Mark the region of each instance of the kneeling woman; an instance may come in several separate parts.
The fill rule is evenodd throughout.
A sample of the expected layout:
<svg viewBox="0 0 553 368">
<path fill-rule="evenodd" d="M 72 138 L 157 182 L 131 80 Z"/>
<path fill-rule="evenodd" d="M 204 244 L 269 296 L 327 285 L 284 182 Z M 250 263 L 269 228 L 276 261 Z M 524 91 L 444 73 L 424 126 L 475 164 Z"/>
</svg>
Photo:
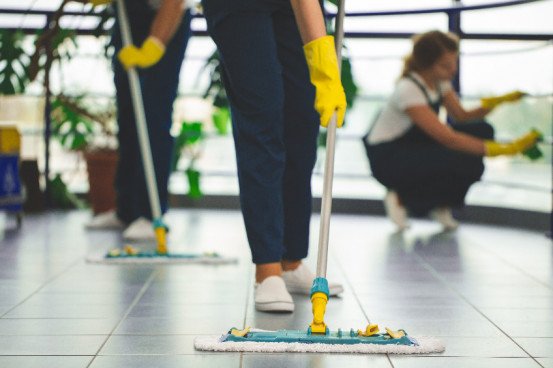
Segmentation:
<svg viewBox="0 0 553 368">
<path fill-rule="evenodd" d="M 388 215 L 400 229 L 407 227 L 407 211 L 416 216 L 423 216 L 429 213 L 447 229 L 453 229 L 458 226 L 451 214 L 451 208 L 462 206 L 469 187 L 481 178 L 484 170 L 483 156 L 491 156 L 520 153 L 534 144 L 537 138 L 533 132 L 508 144 L 501 144 L 493 141 L 494 133 L 492 126 L 483 120 L 484 116 L 491 111 L 490 104 L 471 110 L 464 110 L 450 82 L 457 72 L 458 51 L 459 45 L 456 36 L 438 31 L 431 31 L 415 37 L 412 53 L 406 58 L 403 72 L 391 97 L 368 133 L 363 139 L 374 177 L 388 189 L 385 205 Z M 443 104 L 449 115 L 456 123 L 448 126 L 439 120 L 439 109 Z M 502 98 L 495 98 L 500 103 Z"/>
</svg>

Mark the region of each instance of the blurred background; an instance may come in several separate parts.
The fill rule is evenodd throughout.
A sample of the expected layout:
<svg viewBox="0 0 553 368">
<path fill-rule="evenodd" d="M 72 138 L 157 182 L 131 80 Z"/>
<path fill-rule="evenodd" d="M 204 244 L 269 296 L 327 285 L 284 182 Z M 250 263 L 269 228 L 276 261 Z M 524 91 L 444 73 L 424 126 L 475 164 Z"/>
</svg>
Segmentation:
<svg viewBox="0 0 553 368">
<path fill-rule="evenodd" d="M 339 131 L 336 151 L 334 197 L 356 201 L 383 199 L 384 188 L 373 179 L 360 139 L 369 128 L 375 115 L 391 92 L 402 68 L 402 58 L 410 51 L 412 34 L 434 29 L 456 32 L 462 38 L 458 86 L 464 106 L 478 105 L 480 97 L 521 90 L 530 94 L 520 102 L 500 106 L 489 117 L 500 139 L 509 140 L 535 127 L 544 133 L 543 158 L 533 161 L 520 157 L 487 159 L 484 179 L 472 187 L 467 198 L 469 205 L 526 210 L 546 214 L 552 211 L 551 144 L 553 113 L 553 0 L 518 1 L 466 0 L 413 0 L 363 1 L 347 1 L 345 54 L 349 62 L 346 72 L 350 91 L 355 97 L 347 114 L 345 127 Z M 0 124 L 17 126 L 22 138 L 20 158 L 37 164 L 41 190 L 51 191 L 53 178 L 60 178 L 69 192 L 82 197 L 88 192 L 89 184 L 84 154 L 87 150 L 115 147 L 114 90 L 108 32 L 112 24 L 111 9 L 68 2 L 59 18 L 60 31 L 55 37 L 53 62 L 48 66 L 46 53 L 38 54 L 36 43 L 62 4 L 62 0 L 2 0 L 0 4 Z M 170 182 L 170 191 L 175 196 L 199 201 L 204 196 L 237 196 L 238 190 L 234 153 L 225 98 L 221 90 L 214 44 L 207 35 L 199 4 L 192 25 L 194 34 L 189 43 L 180 79 L 180 93 L 174 111 L 174 135 L 179 138 L 179 151 L 175 153 L 175 169 Z M 321 196 L 324 144 L 322 142 L 313 183 L 315 197 Z M 37 77 L 31 82 L 25 69 L 32 63 L 36 57 Z M 326 5 L 330 22 L 336 9 L 329 1 Z M 191 179 L 190 172 L 199 173 L 199 183 Z M 50 103 L 45 115 L 46 97 Z"/>
</svg>

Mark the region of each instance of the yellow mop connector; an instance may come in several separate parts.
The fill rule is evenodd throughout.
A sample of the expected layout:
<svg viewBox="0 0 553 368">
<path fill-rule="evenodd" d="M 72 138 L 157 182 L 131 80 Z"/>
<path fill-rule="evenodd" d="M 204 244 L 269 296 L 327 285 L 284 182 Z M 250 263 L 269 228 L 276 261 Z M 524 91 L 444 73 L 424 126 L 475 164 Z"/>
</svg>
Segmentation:
<svg viewBox="0 0 553 368">
<path fill-rule="evenodd" d="M 313 285 L 311 289 L 311 300 L 312 304 L 313 320 L 308 330 L 309 333 L 318 334 L 327 334 L 329 330 L 324 321 L 324 317 L 327 303 L 329 296 L 328 281 L 324 278 L 318 277 L 313 281 Z"/>
<path fill-rule="evenodd" d="M 231 328 L 229 332 L 232 335 L 238 337 L 245 337 L 249 332 L 251 328 L 248 326 L 243 329 L 244 330 L 239 330 L 236 328 Z"/>
<path fill-rule="evenodd" d="M 366 331 L 359 330 L 357 331 L 358 335 L 368 337 L 376 334 L 379 333 L 379 328 L 377 324 L 368 324 L 365 330 Z"/>
<path fill-rule="evenodd" d="M 390 329 L 386 327 L 387 328 L 385 328 L 389 336 L 394 339 L 399 339 L 405 336 L 406 334 L 404 330 L 399 330 L 395 331 Z"/>
<path fill-rule="evenodd" d="M 163 255 L 167 254 L 167 240 L 166 236 L 167 230 L 166 226 L 163 223 L 161 219 L 155 219 L 153 224 L 154 226 L 154 230 L 157 242 L 157 248 L 156 252 Z"/>
<path fill-rule="evenodd" d="M 138 255 L 140 251 L 139 250 L 139 249 L 127 244 L 127 245 L 124 246 L 124 251 L 126 255 L 133 256 Z"/>
<path fill-rule="evenodd" d="M 312 333 L 322 334 L 326 334 L 327 327 L 324 321 L 324 317 L 326 309 L 326 305 L 328 300 L 328 296 L 321 292 L 317 292 L 311 296 L 312 308 L 313 316 L 313 320 L 310 327 Z"/>
<path fill-rule="evenodd" d="M 166 229 L 163 227 L 159 228 L 155 228 L 155 232 L 157 243 L 157 253 L 160 254 L 167 254 L 167 248 Z"/>
</svg>

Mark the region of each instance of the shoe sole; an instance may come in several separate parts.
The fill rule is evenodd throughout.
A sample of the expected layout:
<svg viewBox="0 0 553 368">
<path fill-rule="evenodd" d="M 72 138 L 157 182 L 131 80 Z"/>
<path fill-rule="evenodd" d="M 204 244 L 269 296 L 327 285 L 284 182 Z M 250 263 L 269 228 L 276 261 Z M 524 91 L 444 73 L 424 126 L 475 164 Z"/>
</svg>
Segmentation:
<svg viewBox="0 0 553 368">
<path fill-rule="evenodd" d="M 256 310 L 264 312 L 293 312 L 294 310 L 294 304 L 289 302 L 270 302 L 262 303 L 256 302 L 255 305 Z"/>
</svg>

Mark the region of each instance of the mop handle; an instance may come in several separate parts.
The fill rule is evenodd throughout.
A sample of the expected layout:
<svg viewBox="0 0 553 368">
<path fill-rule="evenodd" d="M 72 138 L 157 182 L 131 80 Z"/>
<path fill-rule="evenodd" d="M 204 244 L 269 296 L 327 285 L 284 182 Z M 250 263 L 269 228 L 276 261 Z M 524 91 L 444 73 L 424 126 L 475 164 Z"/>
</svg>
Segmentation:
<svg viewBox="0 0 553 368">
<path fill-rule="evenodd" d="M 326 155 L 324 174 L 323 192 L 321 200 L 321 213 L 317 265 L 316 276 L 320 278 L 326 278 L 327 268 L 327 261 L 329 237 L 330 219 L 332 203 L 332 190 L 334 171 L 335 143 L 337 119 L 336 113 L 334 113 L 327 128 Z M 335 35 L 335 44 L 339 67 L 341 71 L 341 63 L 342 57 L 341 53 L 344 34 L 343 26 L 345 11 L 345 0 L 339 0 L 338 11 L 336 18 Z"/>
<path fill-rule="evenodd" d="M 130 89 L 136 121 L 138 137 L 143 164 L 149 200 L 153 218 L 156 219 L 161 219 L 161 211 L 158 191 L 151 150 L 149 137 L 147 127 L 141 88 L 136 68 L 132 67 L 127 71 L 130 85 Z M 119 16 L 120 28 L 123 42 L 123 46 L 133 45 L 131 32 L 124 0 L 119 0 L 117 4 Z"/>
</svg>

